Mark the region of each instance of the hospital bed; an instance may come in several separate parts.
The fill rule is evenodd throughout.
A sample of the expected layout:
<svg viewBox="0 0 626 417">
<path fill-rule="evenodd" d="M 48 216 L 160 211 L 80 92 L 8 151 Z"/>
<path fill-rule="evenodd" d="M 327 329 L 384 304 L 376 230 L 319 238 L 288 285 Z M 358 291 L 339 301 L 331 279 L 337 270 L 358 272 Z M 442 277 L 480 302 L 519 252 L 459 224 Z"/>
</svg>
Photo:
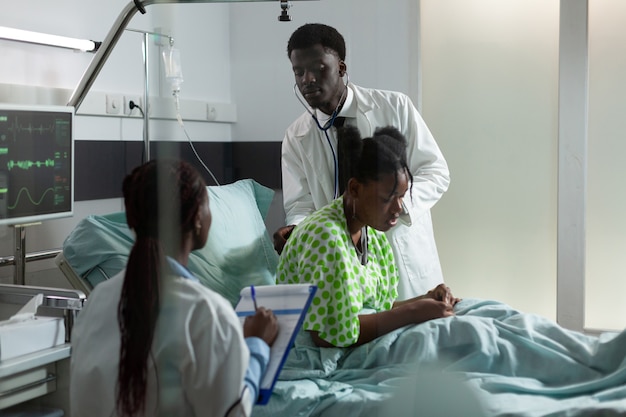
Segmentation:
<svg viewBox="0 0 626 417">
<path fill-rule="evenodd" d="M 524 313 L 496 301 L 466 299 L 457 304 L 455 317 L 402 328 L 360 347 L 346 349 L 314 347 L 304 333 L 298 336 L 298 347 L 292 350 L 268 404 L 254 407 L 253 417 L 332 416 L 352 417 L 415 416 L 597 416 L 626 415 L 626 334 L 606 334 L 596 337 L 569 331 L 542 317 Z M 263 221 L 274 192 L 250 180 L 241 180 L 232 184 L 208 188 L 213 219 L 207 246 L 190 257 L 189 267 L 207 286 L 222 294 L 234 304 L 242 287 L 249 285 L 273 285 L 278 260 Z M 66 239 L 58 264 L 88 291 L 104 279 L 108 279 L 123 267 L 133 237 L 125 225 L 123 212 L 104 216 L 89 216 Z"/>
</svg>

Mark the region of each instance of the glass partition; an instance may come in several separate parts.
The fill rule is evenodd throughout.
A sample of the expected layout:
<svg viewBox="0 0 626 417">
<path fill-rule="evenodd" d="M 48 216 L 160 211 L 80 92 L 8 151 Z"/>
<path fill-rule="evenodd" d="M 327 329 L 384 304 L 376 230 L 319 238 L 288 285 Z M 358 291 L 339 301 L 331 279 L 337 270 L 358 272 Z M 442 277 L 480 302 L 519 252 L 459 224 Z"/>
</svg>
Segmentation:
<svg viewBox="0 0 626 417">
<path fill-rule="evenodd" d="M 626 327 L 626 305 L 622 302 L 626 292 L 626 93 L 626 2 L 619 0 L 595 0 L 589 2 L 589 113 L 587 207 L 587 232 L 585 298 L 585 327 L 599 329 L 622 329 Z"/>
<path fill-rule="evenodd" d="M 422 105 L 423 115 L 447 159 L 451 173 L 451 187 L 433 210 L 436 237 L 445 278 L 456 296 L 496 299 L 526 311 L 554 318 L 556 313 L 556 281 L 558 85 L 559 0 L 421 0 L 421 27 Z"/>
</svg>

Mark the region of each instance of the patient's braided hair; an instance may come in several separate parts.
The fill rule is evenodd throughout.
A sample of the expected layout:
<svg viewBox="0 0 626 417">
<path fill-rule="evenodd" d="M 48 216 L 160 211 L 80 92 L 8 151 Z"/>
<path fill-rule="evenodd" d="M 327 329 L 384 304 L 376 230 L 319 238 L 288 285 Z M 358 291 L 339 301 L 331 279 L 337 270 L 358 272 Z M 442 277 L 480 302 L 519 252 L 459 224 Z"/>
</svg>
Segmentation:
<svg viewBox="0 0 626 417">
<path fill-rule="evenodd" d="M 390 126 L 378 128 L 372 137 L 362 139 L 358 129 L 353 126 L 347 126 L 339 129 L 338 134 L 338 158 L 340 195 L 344 192 L 350 178 L 354 178 L 363 183 L 380 180 L 383 175 L 390 174 L 395 174 L 395 183 L 392 193 L 396 190 L 398 183 L 398 172 L 404 169 L 412 187 L 413 177 L 407 163 L 407 141 L 400 131 L 394 127 Z"/>
<path fill-rule="evenodd" d="M 129 256 L 118 311 L 118 322 L 121 335 L 120 358 L 116 391 L 116 404 L 118 415 L 129 416 L 144 412 L 147 387 L 148 362 L 159 312 L 161 275 L 166 263 L 165 255 L 175 255 L 180 251 L 182 235 L 194 229 L 194 219 L 206 196 L 206 185 L 199 173 L 190 165 L 184 161 L 167 160 L 163 161 L 151 161 L 134 169 L 123 181 L 123 192 L 128 226 L 136 233 L 136 239 Z"/>
</svg>

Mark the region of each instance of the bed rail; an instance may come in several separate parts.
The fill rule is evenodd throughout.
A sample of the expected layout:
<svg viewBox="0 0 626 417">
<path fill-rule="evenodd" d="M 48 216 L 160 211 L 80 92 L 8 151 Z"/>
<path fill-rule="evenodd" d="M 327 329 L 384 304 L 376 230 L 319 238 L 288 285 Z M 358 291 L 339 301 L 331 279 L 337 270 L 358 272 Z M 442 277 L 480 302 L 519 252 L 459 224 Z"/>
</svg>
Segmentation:
<svg viewBox="0 0 626 417">
<path fill-rule="evenodd" d="M 63 250 L 59 249 L 50 249 L 52 250 L 47 250 L 32 252 L 25 255 L 26 262 L 30 262 L 35 261 L 54 258 Z M 0 267 L 14 265 L 16 265 L 15 256 L 4 256 L 0 258 Z"/>
<path fill-rule="evenodd" d="M 13 256 L 0 257 L 0 267 L 5 266 L 14 265 L 15 267 L 13 284 L 20 285 L 25 285 L 25 264 L 28 262 L 54 258 L 63 250 L 58 249 L 39 251 L 26 254 L 22 251 L 25 247 L 25 237 L 22 232 L 16 232 L 16 239 L 18 239 L 18 234 L 20 239 L 16 244 L 16 254 Z"/>
</svg>

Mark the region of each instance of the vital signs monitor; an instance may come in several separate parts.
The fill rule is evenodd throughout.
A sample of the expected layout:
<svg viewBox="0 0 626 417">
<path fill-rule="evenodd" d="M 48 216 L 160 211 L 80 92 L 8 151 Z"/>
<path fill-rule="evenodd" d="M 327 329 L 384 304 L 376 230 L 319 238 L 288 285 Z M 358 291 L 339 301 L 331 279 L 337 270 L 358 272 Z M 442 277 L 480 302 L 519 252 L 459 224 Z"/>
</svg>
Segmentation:
<svg viewBox="0 0 626 417">
<path fill-rule="evenodd" d="M 41 222 L 45 220 L 73 215 L 74 170 L 73 151 L 74 108 L 67 106 L 19 105 L 0 103 L 0 225 L 22 225 Z"/>
</svg>

